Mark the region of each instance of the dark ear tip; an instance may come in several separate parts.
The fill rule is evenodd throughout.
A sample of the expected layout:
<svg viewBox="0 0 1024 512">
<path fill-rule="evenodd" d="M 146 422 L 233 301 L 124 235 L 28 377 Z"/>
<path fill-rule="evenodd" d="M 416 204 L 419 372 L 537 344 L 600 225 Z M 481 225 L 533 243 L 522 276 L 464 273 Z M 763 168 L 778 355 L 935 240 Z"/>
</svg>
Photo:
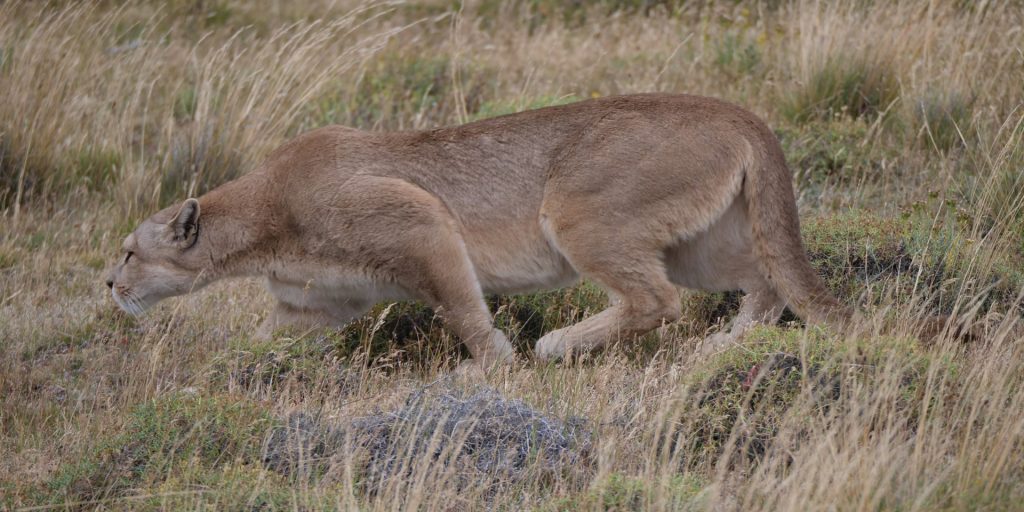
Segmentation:
<svg viewBox="0 0 1024 512">
<path fill-rule="evenodd" d="M 192 219 L 198 216 L 200 209 L 198 199 L 194 198 L 187 198 L 182 204 L 179 210 L 179 215 L 186 212 Z"/>
<path fill-rule="evenodd" d="M 195 224 L 200 214 L 200 209 L 198 200 L 194 198 L 187 198 L 181 205 L 178 210 L 169 223 L 175 230 L 177 236 L 184 236 L 183 231 L 187 231 L 186 228 Z"/>
</svg>

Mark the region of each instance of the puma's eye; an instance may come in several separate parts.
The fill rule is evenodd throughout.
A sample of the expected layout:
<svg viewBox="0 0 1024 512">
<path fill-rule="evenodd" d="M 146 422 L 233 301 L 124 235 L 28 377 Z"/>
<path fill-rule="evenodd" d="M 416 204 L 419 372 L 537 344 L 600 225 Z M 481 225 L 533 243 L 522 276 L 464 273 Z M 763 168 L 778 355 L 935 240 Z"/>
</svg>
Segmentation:
<svg viewBox="0 0 1024 512">
<path fill-rule="evenodd" d="M 128 262 L 132 257 L 135 254 L 131 251 L 128 251 L 126 255 L 124 263 L 128 263 Z"/>
</svg>

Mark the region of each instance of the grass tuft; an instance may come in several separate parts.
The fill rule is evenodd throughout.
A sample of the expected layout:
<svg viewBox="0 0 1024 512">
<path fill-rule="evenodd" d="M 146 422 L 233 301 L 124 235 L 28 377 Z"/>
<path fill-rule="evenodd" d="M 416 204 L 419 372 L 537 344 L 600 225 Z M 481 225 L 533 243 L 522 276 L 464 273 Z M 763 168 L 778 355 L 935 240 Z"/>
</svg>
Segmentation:
<svg viewBox="0 0 1024 512">
<path fill-rule="evenodd" d="M 837 56 L 830 59 L 811 75 L 807 83 L 801 84 L 793 91 L 785 93 L 781 103 L 781 113 L 789 122 L 802 123 L 814 120 L 825 120 L 835 118 L 874 118 L 892 106 L 900 96 L 900 89 L 894 70 L 883 62 L 872 62 L 860 57 Z"/>
</svg>

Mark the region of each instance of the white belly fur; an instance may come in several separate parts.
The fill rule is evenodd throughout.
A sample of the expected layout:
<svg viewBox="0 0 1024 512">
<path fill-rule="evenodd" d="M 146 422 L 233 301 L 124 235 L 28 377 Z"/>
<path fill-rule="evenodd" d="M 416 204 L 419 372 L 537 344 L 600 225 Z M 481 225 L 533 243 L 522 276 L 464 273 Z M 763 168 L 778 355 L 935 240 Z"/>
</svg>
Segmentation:
<svg viewBox="0 0 1024 512">
<path fill-rule="evenodd" d="M 268 276 L 267 288 L 275 298 L 284 303 L 299 308 L 331 310 L 349 303 L 373 304 L 386 301 L 411 300 L 421 299 L 415 293 L 394 283 L 376 280 L 341 265 L 326 267 L 321 265 L 291 261 L 275 265 Z M 568 286 L 578 281 L 578 273 L 548 240 L 518 240 L 520 244 L 514 251 L 489 251 L 485 253 L 474 249 L 471 243 L 466 246 L 481 288 L 484 294 L 513 294 Z"/>
<path fill-rule="evenodd" d="M 384 301 L 404 300 L 416 298 L 405 289 L 393 283 L 375 281 L 339 267 L 325 268 L 306 268 L 302 265 L 288 265 L 286 269 L 276 270 L 268 277 L 267 288 L 275 298 L 284 303 L 299 308 L 330 310 L 343 306 L 347 303 L 371 304 Z"/>
</svg>

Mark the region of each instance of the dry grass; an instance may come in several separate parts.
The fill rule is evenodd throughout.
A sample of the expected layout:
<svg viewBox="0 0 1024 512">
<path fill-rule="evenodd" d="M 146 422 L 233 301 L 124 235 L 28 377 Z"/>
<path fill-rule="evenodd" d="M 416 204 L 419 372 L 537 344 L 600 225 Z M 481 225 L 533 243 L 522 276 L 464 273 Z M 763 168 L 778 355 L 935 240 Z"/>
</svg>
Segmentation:
<svg viewBox="0 0 1024 512">
<path fill-rule="evenodd" d="M 360 4 L 342 1 L 139 1 L 124 3 L 0 2 L 0 470 L 0 508 L 439 509 L 1010 510 L 1024 502 L 1024 139 L 1023 8 L 1019 2 L 830 1 L 734 2 L 468 2 L 458 11 L 446 2 Z M 375 129 L 424 128 L 586 97 L 640 91 L 678 91 L 725 97 L 764 115 L 781 135 L 797 178 L 808 246 L 832 289 L 867 312 L 858 328 L 840 333 L 785 323 L 753 332 L 743 345 L 707 362 L 691 359 L 692 346 L 736 306 L 734 295 L 688 296 L 681 324 L 571 366 L 527 364 L 476 382 L 449 382 L 451 396 L 473 397 L 475 416 L 453 423 L 465 402 L 444 397 L 438 407 L 406 402 L 449 370 L 463 354 L 430 311 L 416 304 L 385 305 L 341 332 L 255 344 L 248 340 L 269 302 L 257 282 L 225 282 L 197 295 L 168 302 L 140 321 L 116 312 L 99 275 L 134 222 L 173 199 L 208 189 L 252 167 L 269 149 L 302 130 L 333 122 Z M 606 298 L 585 283 L 569 290 L 493 300 L 496 320 L 525 352 L 538 335 L 601 309 Z M 376 417 L 370 438 L 299 444 L 289 471 L 266 461 L 273 439 L 298 416 L 347 432 Z M 940 310 L 981 335 L 967 346 L 949 339 L 924 347 L 915 339 L 919 319 Z M 536 449 L 540 425 L 570 425 L 582 444 L 563 444 L 571 464 Z M 374 472 L 374 446 L 401 470 Z M 514 455 L 515 466 L 485 463 Z"/>
</svg>

